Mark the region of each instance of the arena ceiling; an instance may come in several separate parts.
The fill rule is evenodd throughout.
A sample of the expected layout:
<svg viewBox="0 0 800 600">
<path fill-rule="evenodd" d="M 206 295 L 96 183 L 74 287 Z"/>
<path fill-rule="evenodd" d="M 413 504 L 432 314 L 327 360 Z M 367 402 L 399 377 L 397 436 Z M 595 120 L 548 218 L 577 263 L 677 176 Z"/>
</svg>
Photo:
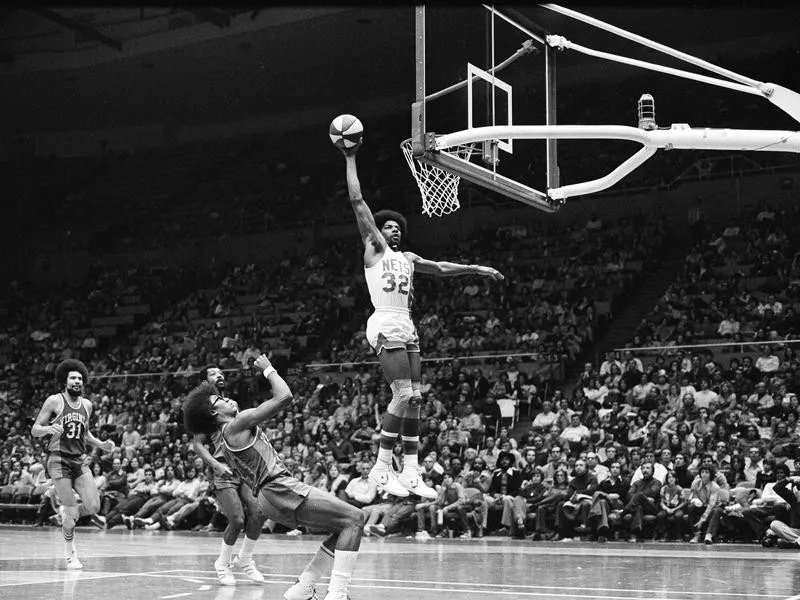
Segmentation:
<svg viewBox="0 0 800 600">
<path fill-rule="evenodd" d="M 409 104 L 413 95 L 413 6 L 375 6 L 347 7 L 214 8 L 129 7 L 125 8 L 0 8 L 0 115 L 0 136 L 49 131 L 67 131 L 139 125 L 168 121 L 181 125 L 237 120 L 351 102 L 355 98 L 405 97 Z M 800 9 L 753 9 L 705 7 L 638 9 L 592 7 L 584 12 L 682 49 L 723 40 L 784 38 L 797 48 L 796 33 L 800 25 Z M 609 42 L 609 36 L 533 7 L 517 9 L 544 25 L 590 45 L 602 35 L 607 50 L 617 51 L 619 41 Z M 452 28 L 464 27 L 464 35 L 483 35 L 470 30 L 455 15 Z M 740 53 L 746 56 L 758 48 L 742 46 Z"/>
</svg>

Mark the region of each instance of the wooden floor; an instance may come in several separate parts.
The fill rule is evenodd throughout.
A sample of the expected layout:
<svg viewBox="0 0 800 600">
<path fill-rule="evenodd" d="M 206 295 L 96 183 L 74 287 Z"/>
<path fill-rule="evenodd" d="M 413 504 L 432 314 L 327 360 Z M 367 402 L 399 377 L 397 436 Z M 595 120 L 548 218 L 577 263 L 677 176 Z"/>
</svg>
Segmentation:
<svg viewBox="0 0 800 600">
<path fill-rule="evenodd" d="M 416 541 L 396 538 L 367 538 L 363 542 L 351 588 L 352 600 L 430 600 L 443 597 L 471 599 L 533 599 L 720 600 L 800 598 L 800 551 L 765 549 L 755 545 L 717 545 L 709 547 L 675 543 L 607 544 L 513 541 L 504 539 Z M 220 545 L 220 535 L 116 529 L 108 532 L 80 527 L 75 538 L 84 569 L 78 572 L 64 570 L 62 538 L 56 528 L 11 527 L 0 528 L 0 598 L 34 600 L 163 600 L 174 598 L 213 600 L 279 600 L 319 546 L 320 536 L 264 535 L 256 548 L 256 562 L 267 578 L 267 583 L 255 586 L 238 573 L 235 589 L 217 586 L 212 564 Z M 321 598 L 327 588 L 324 582 L 319 588 Z"/>
</svg>

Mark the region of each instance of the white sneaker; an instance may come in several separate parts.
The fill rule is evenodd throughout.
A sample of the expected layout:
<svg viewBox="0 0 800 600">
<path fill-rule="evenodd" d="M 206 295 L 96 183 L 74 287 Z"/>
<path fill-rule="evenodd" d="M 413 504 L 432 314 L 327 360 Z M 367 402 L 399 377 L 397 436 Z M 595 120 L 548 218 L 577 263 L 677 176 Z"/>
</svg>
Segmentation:
<svg viewBox="0 0 800 600">
<path fill-rule="evenodd" d="M 253 559 L 252 558 L 247 562 L 245 563 L 240 559 L 238 555 L 234 555 L 232 562 L 232 566 L 236 568 L 240 568 L 250 580 L 256 583 L 264 583 L 265 579 L 262 573 L 257 568 Z"/>
<path fill-rule="evenodd" d="M 392 495 L 400 497 L 408 497 L 409 491 L 398 481 L 398 476 L 391 467 L 380 466 L 377 463 L 371 470 L 368 476 L 369 480 L 378 486 L 379 491 L 385 491 Z"/>
<path fill-rule="evenodd" d="M 431 538 L 430 534 L 425 530 L 420 531 L 416 532 L 415 539 L 423 541 L 430 540 Z"/>
<path fill-rule="evenodd" d="M 326 595 L 324 600 L 350 600 L 349 594 L 344 591 L 332 592 L 334 591 L 329 591 Z"/>
<path fill-rule="evenodd" d="M 288 589 L 283 595 L 284 600 L 318 600 L 318 598 L 315 587 L 312 585 L 306 585 L 301 583 L 298 578 L 291 588 Z"/>
<path fill-rule="evenodd" d="M 409 492 L 417 495 L 423 498 L 430 499 L 436 499 L 438 496 L 438 492 L 424 483 L 417 473 L 403 471 L 398 477 L 399 483 Z"/>
<path fill-rule="evenodd" d="M 215 560 L 214 567 L 217 574 L 218 580 L 221 585 L 228 586 L 232 586 L 236 584 L 235 578 L 232 572 L 230 564 L 222 564 Z"/>
<path fill-rule="evenodd" d="M 79 570 L 83 568 L 82 564 L 79 560 L 76 551 L 73 550 L 70 554 L 65 555 L 66 566 L 68 570 Z"/>
<path fill-rule="evenodd" d="M 286 533 L 287 536 L 298 536 L 303 535 L 303 532 L 299 529 L 294 529 L 287 532 Z"/>
<path fill-rule="evenodd" d="M 160 522 L 154 522 L 156 523 L 146 524 L 144 527 L 145 530 L 158 530 L 162 527 Z"/>
</svg>

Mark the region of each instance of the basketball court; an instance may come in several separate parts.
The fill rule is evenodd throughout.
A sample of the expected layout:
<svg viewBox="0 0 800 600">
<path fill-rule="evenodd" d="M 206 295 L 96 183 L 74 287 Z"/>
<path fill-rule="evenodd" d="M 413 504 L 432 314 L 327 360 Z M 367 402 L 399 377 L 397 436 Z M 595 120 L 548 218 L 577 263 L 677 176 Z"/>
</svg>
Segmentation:
<svg viewBox="0 0 800 600">
<path fill-rule="evenodd" d="M 401 538 L 367 538 L 363 541 L 351 589 L 353 600 L 433 599 L 454 594 L 459 598 L 624 599 L 632 600 L 766 599 L 784 600 L 800 593 L 800 554 L 793 550 L 767 550 L 755 545 L 717 545 L 709 547 L 674 543 L 558 543 L 519 541 L 498 538 L 418 542 Z M 150 599 L 190 598 L 208 600 L 238 600 L 279 599 L 310 559 L 322 538 L 318 536 L 288 537 L 284 535 L 264 535 L 257 544 L 255 560 L 268 581 L 262 585 L 252 584 L 238 572 L 236 588 L 219 587 L 212 564 L 218 552 L 221 535 L 178 532 L 131 532 L 123 528 L 109 531 L 80 527 L 76 539 L 84 570 L 67 572 L 63 565 L 63 539 L 58 528 L 5 527 L 0 535 L 0 598 L 33 600 L 124 599 Z M 317 592 L 326 591 L 325 579 Z"/>
</svg>

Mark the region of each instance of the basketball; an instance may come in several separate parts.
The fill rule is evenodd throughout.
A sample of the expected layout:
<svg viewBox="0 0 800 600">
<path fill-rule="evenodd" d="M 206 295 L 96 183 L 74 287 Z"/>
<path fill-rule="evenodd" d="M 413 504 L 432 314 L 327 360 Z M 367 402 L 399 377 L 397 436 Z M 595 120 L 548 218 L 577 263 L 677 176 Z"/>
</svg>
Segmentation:
<svg viewBox="0 0 800 600">
<path fill-rule="evenodd" d="M 341 149 L 346 150 L 354 148 L 362 144 L 363 126 L 361 122 L 357 117 L 347 114 L 343 114 L 334 118 L 329 127 L 329 135 L 331 140 L 334 145 Z"/>
</svg>

